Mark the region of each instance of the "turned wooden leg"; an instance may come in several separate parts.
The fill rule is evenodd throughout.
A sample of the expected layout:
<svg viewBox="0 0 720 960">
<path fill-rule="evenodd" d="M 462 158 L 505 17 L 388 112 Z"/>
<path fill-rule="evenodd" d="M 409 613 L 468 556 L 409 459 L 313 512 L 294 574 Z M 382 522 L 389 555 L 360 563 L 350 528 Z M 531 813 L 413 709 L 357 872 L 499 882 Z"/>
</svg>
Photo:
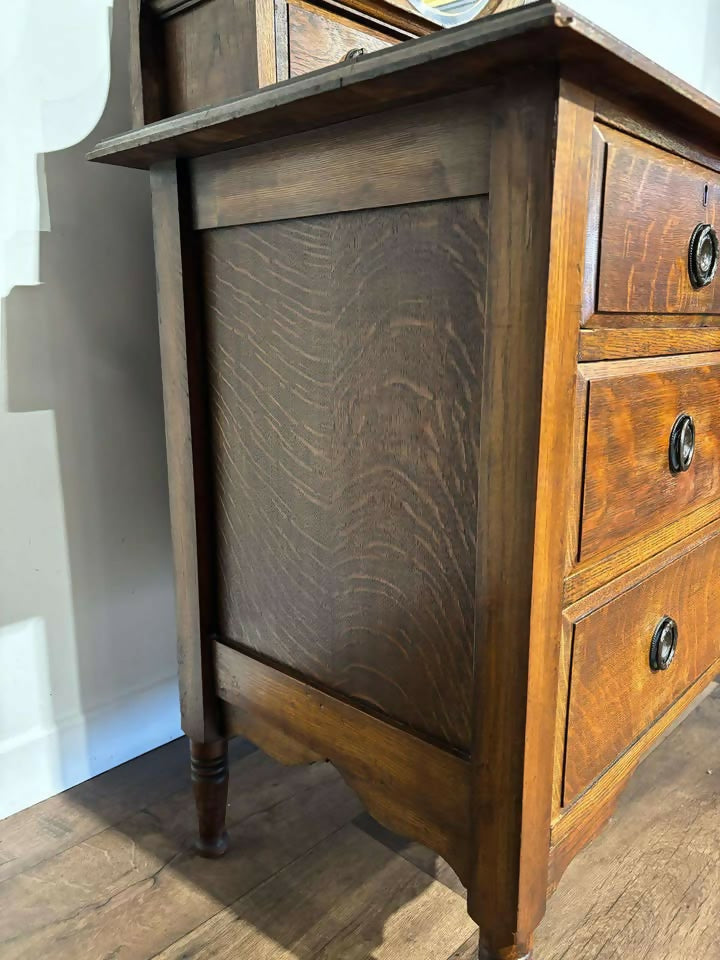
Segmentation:
<svg viewBox="0 0 720 960">
<path fill-rule="evenodd" d="M 191 741 L 191 773 L 198 820 L 198 838 L 195 845 L 198 853 L 204 857 L 215 858 L 222 856 L 228 848 L 228 838 L 225 827 L 228 787 L 228 764 L 227 743 L 224 739 L 208 743 Z"/>
</svg>

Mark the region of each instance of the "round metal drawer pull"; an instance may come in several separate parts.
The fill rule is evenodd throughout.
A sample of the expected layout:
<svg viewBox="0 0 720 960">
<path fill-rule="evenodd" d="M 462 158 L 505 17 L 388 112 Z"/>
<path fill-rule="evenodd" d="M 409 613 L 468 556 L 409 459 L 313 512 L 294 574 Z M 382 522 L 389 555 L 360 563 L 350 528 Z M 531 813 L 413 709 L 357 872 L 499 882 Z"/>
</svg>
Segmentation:
<svg viewBox="0 0 720 960">
<path fill-rule="evenodd" d="M 678 625 L 671 616 L 664 616 L 656 626 L 651 642 L 649 659 L 651 670 L 656 671 L 667 670 L 671 664 L 675 656 L 678 640 Z"/>
<path fill-rule="evenodd" d="M 694 288 L 701 288 L 711 283 L 715 276 L 720 258 L 720 242 L 714 228 L 709 224 L 700 223 L 695 228 L 690 239 L 688 259 L 688 268 L 691 282 Z"/>
<path fill-rule="evenodd" d="M 671 431 L 669 445 L 669 458 L 670 468 L 673 473 L 686 472 L 690 467 L 694 458 L 695 448 L 695 428 L 693 419 L 690 415 L 683 413 L 677 417 Z"/>
</svg>

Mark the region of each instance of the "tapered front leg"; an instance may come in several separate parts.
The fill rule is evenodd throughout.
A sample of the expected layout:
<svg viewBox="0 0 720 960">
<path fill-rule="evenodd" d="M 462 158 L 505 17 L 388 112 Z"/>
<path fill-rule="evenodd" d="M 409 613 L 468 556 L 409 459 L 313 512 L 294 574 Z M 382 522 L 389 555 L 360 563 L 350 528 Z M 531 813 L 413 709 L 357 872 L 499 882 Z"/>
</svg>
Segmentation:
<svg viewBox="0 0 720 960">
<path fill-rule="evenodd" d="M 493 951 L 481 945 L 479 951 L 479 960 L 532 960 L 533 956 L 533 952 L 518 951 L 518 948 L 514 946 Z"/>
<path fill-rule="evenodd" d="M 228 838 L 225 827 L 228 787 L 228 761 L 227 740 L 219 740 L 209 743 L 191 741 L 191 772 L 198 819 L 198 838 L 196 842 L 196 851 L 204 857 L 215 858 L 222 856 L 228 848 Z"/>
</svg>

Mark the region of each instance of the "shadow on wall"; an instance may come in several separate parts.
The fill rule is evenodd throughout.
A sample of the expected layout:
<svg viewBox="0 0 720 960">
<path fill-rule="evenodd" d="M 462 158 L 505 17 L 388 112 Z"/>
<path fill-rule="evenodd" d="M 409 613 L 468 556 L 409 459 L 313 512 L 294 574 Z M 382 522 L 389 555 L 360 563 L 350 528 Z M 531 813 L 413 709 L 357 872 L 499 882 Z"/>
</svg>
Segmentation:
<svg viewBox="0 0 720 960">
<path fill-rule="evenodd" d="M 149 191 L 145 174 L 88 164 L 84 155 L 97 140 L 129 127 L 127 3 L 117 0 L 112 35 L 112 81 L 103 117 L 91 133 L 99 111 L 97 85 L 107 90 L 108 74 L 82 77 L 94 90 L 95 108 L 76 146 L 46 154 L 31 174 L 40 179 L 40 215 L 45 194 L 50 230 L 40 235 L 38 286 L 16 286 L 3 304 L 6 410 L 0 406 L 0 446 L 3 464 L 0 498 L 0 818 L 179 735 L 176 679 L 174 611 Z M 9 15 L 27 18 L 24 33 L 56 29 L 55 57 L 28 68 L 32 73 L 65 68 L 81 77 L 76 63 L 65 64 L 75 17 L 111 18 L 107 0 L 49 0 L 54 11 L 46 24 L 42 16 L 47 1 L 23 6 Z M 77 117 L 71 103 L 54 100 L 51 88 L 42 100 L 25 105 L 45 142 L 53 142 L 58 113 Z M 18 267 L 19 238 L 4 259 Z M 9 279 L 29 283 L 29 272 L 16 269 Z M 58 99 L 67 93 L 68 84 L 58 84 Z M 27 199 L 20 191 L 14 199 L 19 206 Z"/>
</svg>

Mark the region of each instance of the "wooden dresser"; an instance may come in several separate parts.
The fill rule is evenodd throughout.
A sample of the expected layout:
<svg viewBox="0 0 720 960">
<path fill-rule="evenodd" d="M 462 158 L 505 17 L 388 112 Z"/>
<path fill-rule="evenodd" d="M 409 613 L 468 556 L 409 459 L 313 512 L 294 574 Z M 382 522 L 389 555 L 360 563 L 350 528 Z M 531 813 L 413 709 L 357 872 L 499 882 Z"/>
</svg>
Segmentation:
<svg viewBox="0 0 720 960">
<path fill-rule="evenodd" d="M 480 926 L 483 956 L 511 960 L 527 956 L 548 896 L 571 858 L 601 828 L 632 768 L 713 677 L 720 655 L 720 277 L 716 278 L 720 216 L 720 107 L 557 3 L 541 2 L 364 56 L 236 98 L 228 75 L 207 68 L 214 44 L 232 50 L 236 34 L 199 33 L 172 82 L 155 83 L 171 114 L 209 99 L 216 103 L 139 128 L 99 145 L 91 159 L 151 170 L 170 491 L 176 572 L 183 727 L 191 739 L 202 853 L 219 856 L 225 850 L 226 738 L 242 734 L 285 763 L 332 760 L 379 821 L 443 854 L 468 887 L 468 909 Z M 302 55 L 307 66 L 322 62 L 322 43 L 313 39 Z M 313 13 L 290 0 L 290 74 L 293 24 Z M 191 7 L 196 16 L 214 17 L 209 3 Z M 140 101 L 151 89 L 140 71 Z"/>
</svg>

